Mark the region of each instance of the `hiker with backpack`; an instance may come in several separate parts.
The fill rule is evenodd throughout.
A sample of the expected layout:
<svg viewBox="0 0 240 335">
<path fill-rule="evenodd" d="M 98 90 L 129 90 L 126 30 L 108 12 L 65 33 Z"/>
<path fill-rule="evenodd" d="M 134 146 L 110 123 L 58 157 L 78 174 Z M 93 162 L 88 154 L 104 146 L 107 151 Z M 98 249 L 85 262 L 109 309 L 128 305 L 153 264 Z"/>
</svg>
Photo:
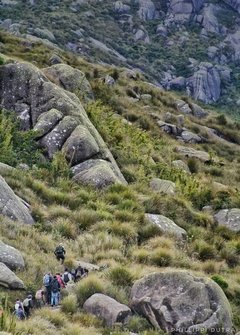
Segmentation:
<svg viewBox="0 0 240 335">
<path fill-rule="evenodd" d="M 67 270 L 69 269 L 65 269 L 65 271 L 62 277 L 64 283 L 66 286 L 68 282 L 72 281 L 72 276 L 70 272 Z"/>
<path fill-rule="evenodd" d="M 46 302 L 46 304 L 50 304 L 51 302 L 51 288 L 52 276 L 50 272 L 48 273 L 46 273 L 43 278 L 43 284 L 45 288 Z"/>
<path fill-rule="evenodd" d="M 23 307 L 26 318 L 29 318 L 31 313 L 31 309 L 33 308 L 33 304 L 32 295 L 28 295 L 24 300 L 22 306 L 23 304 Z"/>
<path fill-rule="evenodd" d="M 38 290 L 35 295 L 36 307 L 37 308 L 42 308 L 44 306 L 45 300 L 45 292 L 44 288 L 42 288 Z"/>
<path fill-rule="evenodd" d="M 55 255 L 58 261 L 62 260 L 61 261 L 62 265 L 63 264 L 65 259 L 65 255 L 66 253 L 65 249 L 62 244 L 59 244 L 56 248 L 54 252 Z"/>
<path fill-rule="evenodd" d="M 57 306 L 58 306 L 59 302 L 60 286 L 59 282 L 58 281 L 56 276 L 54 276 L 50 286 L 51 288 L 51 305 L 52 307 Z"/>
<path fill-rule="evenodd" d="M 19 320 L 24 320 L 26 317 L 24 311 L 23 305 L 21 301 L 19 300 L 21 299 L 17 299 L 15 303 L 15 307 L 14 305 L 15 310 L 14 313 Z"/>
</svg>

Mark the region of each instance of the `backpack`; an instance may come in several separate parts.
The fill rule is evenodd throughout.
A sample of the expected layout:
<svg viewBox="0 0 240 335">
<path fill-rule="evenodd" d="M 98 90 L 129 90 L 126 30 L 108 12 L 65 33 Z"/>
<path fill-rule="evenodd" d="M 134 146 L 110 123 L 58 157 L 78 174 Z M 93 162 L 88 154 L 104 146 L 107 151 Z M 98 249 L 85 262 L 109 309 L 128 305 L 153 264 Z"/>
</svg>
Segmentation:
<svg viewBox="0 0 240 335">
<path fill-rule="evenodd" d="M 52 281 L 51 290 L 54 294 L 55 293 L 59 292 L 59 286 L 60 286 L 57 280 L 56 278 L 56 280 L 54 279 L 53 283 Z"/>
<path fill-rule="evenodd" d="M 25 307 L 29 307 L 29 300 L 27 297 L 23 302 L 23 306 Z"/>
<path fill-rule="evenodd" d="M 43 296 L 43 291 L 42 290 L 38 290 L 36 293 L 35 298 L 38 300 L 42 300 Z"/>
<path fill-rule="evenodd" d="M 50 275 L 46 274 L 43 279 L 43 283 L 45 286 L 49 286 L 51 282 L 51 278 Z"/>
<path fill-rule="evenodd" d="M 68 273 L 64 273 L 63 278 L 64 283 L 68 283 L 69 281 L 69 277 Z"/>
<path fill-rule="evenodd" d="M 64 248 L 62 246 L 58 246 L 55 250 L 55 253 L 59 255 L 62 255 L 64 252 Z"/>
</svg>

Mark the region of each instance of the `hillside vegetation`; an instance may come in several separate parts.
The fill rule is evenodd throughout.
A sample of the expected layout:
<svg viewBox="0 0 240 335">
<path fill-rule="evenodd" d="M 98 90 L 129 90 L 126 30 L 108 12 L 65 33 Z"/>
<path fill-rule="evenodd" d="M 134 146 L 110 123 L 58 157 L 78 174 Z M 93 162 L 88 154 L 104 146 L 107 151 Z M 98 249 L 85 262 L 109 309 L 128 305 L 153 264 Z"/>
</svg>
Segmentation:
<svg viewBox="0 0 240 335">
<path fill-rule="evenodd" d="M 188 96 L 167 92 L 149 83 L 141 73 L 133 73 L 122 67 L 113 67 L 88 62 L 75 55 L 49 47 L 38 42 L 29 45 L 25 40 L 1 32 L 1 64 L 19 61 L 30 62 L 41 69 L 50 66 L 49 60 L 55 52 L 67 64 L 84 72 L 92 87 L 95 100 L 86 103 L 82 91 L 74 92 L 83 103 L 88 115 L 111 151 L 128 185 L 115 184 L 105 189 L 99 190 L 75 182 L 63 152 L 56 153 L 51 162 L 44 158 L 34 139 L 36 135 L 32 130 L 22 132 L 13 112 L 2 109 L 0 115 L 0 162 L 15 166 L 16 170 L 0 172 L 16 194 L 30 204 L 35 224 L 31 226 L 0 216 L 0 233 L 2 241 L 15 247 L 22 252 L 26 265 L 25 270 L 16 273 L 26 285 L 26 292 L 34 292 L 41 287 L 43 274 L 49 271 L 53 273 L 64 270 L 55 259 L 53 252 L 56 245 L 62 241 L 67 251 L 65 265 L 71 268 L 80 259 L 103 267 L 101 271 L 92 273 L 77 284 L 72 293 L 63 298 L 61 311 L 57 312 L 45 308 L 36 311 L 29 320 L 0 326 L 14 335 L 20 334 L 73 335 L 89 334 L 127 335 L 131 332 L 143 335 L 164 334 L 156 330 L 142 317 L 134 316 L 126 326 L 118 324 L 112 328 L 106 327 L 102 321 L 82 311 L 83 304 L 93 293 L 104 293 L 124 304 L 129 304 L 130 289 L 135 281 L 147 274 L 170 269 L 181 269 L 212 278 L 224 291 L 232 306 L 234 326 L 240 331 L 240 242 L 239 233 L 217 224 L 212 215 L 223 209 L 240 208 L 240 154 L 240 124 L 213 110 L 208 110 L 206 116 L 202 118 L 180 112 L 177 106 L 177 100 L 183 100 L 193 109 L 194 103 Z M 172 220 L 187 232 L 187 240 L 180 240 L 172 234 L 165 234 L 156 226 L 147 221 L 144 213 L 161 214 Z M 199 143 L 185 143 L 182 138 L 161 127 L 161 122 L 182 127 L 201 138 Z M 176 187 L 174 193 L 166 194 L 155 192 L 149 184 L 154 177 L 174 182 Z M 184 157 L 178 150 L 179 145 L 207 152 L 210 158 L 205 162 L 194 157 Z M 9 306 L 18 297 L 23 297 L 25 292 L 9 291 L 1 287 L 1 296 L 9 296 Z M 181 159 L 190 172 L 177 168 L 174 162 Z M 112 85 L 106 84 L 106 75 L 115 80 Z M 28 164 L 29 170 L 19 168 L 20 163 Z M 215 129 L 214 137 L 209 130 Z"/>
</svg>

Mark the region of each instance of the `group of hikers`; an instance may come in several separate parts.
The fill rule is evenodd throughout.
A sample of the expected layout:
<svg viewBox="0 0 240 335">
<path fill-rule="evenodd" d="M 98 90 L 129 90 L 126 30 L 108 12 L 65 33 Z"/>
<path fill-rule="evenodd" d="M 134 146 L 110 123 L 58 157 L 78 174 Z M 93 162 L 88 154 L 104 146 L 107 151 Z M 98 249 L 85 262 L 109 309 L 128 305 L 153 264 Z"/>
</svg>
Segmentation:
<svg viewBox="0 0 240 335">
<path fill-rule="evenodd" d="M 88 269 L 83 267 L 79 266 L 75 269 L 69 271 L 66 267 L 63 274 L 57 273 L 53 275 L 49 272 L 43 276 L 43 284 L 42 288 L 37 291 L 34 297 L 30 294 L 22 301 L 19 299 L 16 300 L 15 305 L 15 309 L 14 313 L 18 319 L 23 320 L 30 317 L 32 308 L 40 308 L 46 305 L 53 307 L 58 306 L 61 298 L 61 290 L 67 287 L 69 284 L 78 282 L 81 279 L 88 276 Z M 66 251 L 62 245 L 59 245 L 55 250 L 54 254 L 58 260 L 61 260 L 62 264 L 64 263 Z"/>
</svg>

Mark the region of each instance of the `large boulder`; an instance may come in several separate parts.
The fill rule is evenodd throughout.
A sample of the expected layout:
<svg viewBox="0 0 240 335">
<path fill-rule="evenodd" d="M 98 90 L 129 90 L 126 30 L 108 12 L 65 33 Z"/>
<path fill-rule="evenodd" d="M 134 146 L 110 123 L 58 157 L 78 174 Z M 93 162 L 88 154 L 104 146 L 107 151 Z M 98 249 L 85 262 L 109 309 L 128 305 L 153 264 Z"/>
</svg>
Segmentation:
<svg viewBox="0 0 240 335">
<path fill-rule="evenodd" d="M 201 62 L 199 66 L 193 76 L 188 79 L 187 85 L 190 91 L 193 98 L 201 101 L 205 103 L 214 103 L 218 101 L 220 97 L 221 91 L 221 79 L 218 71 L 215 66 L 210 63 L 205 62 Z"/>
<path fill-rule="evenodd" d="M 172 161 L 172 164 L 174 168 L 182 171 L 188 174 L 191 174 L 190 170 L 188 166 L 184 161 L 180 160 L 174 160 L 176 161 Z"/>
<path fill-rule="evenodd" d="M 114 11 L 119 14 L 125 14 L 130 12 L 131 8 L 129 5 L 125 4 L 121 1 L 116 1 L 114 4 Z"/>
<path fill-rule="evenodd" d="M 114 325 L 114 323 L 125 323 L 127 320 L 131 315 L 131 311 L 129 307 L 125 305 L 121 304 L 112 298 L 102 294 L 97 294 L 92 295 L 85 303 L 84 302 L 83 308 L 86 312 L 90 313 L 102 319 L 106 322 L 106 325 L 110 327 Z"/>
<path fill-rule="evenodd" d="M 2 263 L 0 263 L 0 286 L 11 289 L 24 289 L 24 283 L 4 264 Z"/>
<path fill-rule="evenodd" d="M 239 61 L 240 59 L 240 29 L 231 34 L 230 35 L 229 33 L 225 40 L 225 43 L 226 41 L 228 45 L 229 43 L 231 47 L 234 52 L 232 52 L 232 60 L 235 61 Z M 240 9 L 240 4 L 239 7 Z"/>
<path fill-rule="evenodd" d="M 29 209 L 13 191 L 2 177 L 0 175 L 0 214 L 7 216 L 11 219 L 14 220 L 20 221 L 27 224 L 34 224 L 34 221 L 29 211 Z"/>
<path fill-rule="evenodd" d="M 170 219 L 162 215 L 152 214 L 146 213 L 145 216 L 146 221 L 151 223 L 159 227 L 160 230 L 164 233 L 169 234 L 181 239 L 185 239 L 187 235 L 187 232 L 182 228 L 177 225 Z"/>
<path fill-rule="evenodd" d="M 210 162 L 211 158 L 209 154 L 207 152 L 199 150 L 196 150 L 190 147 L 178 146 L 176 149 L 177 152 L 181 155 L 186 157 L 199 159 L 201 161 L 205 163 L 208 162 Z"/>
<path fill-rule="evenodd" d="M 240 209 L 238 208 L 234 208 L 232 209 L 223 209 L 221 210 L 216 214 L 214 216 L 215 221 L 220 225 L 225 226 L 231 230 L 235 232 L 240 232 Z"/>
<path fill-rule="evenodd" d="M 72 171 L 74 175 L 73 179 L 77 182 L 81 184 L 90 185 L 95 187 L 99 189 L 106 187 L 112 184 L 117 183 L 119 182 L 114 172 L 110 163 L 106 161 L 99 159 L 91 159 L 72 167 Z"/>
<path fill-rule="evenodd" d="M 21 269 L 23 269 L 25 265 L 23 257 L 21 253 L 16 249 L 0 241 L 0 262 L 3 263 L 12 270 Z"/>
<path fill-rule="evenodd" d="M 153 326 L 170 334 L 190 334 L 194 335 L 205 334 L 232 334 L 232 318 L 230 305 L 222 289 L 213 281 L 209 279 L 195 276 L 187 272 L 179 271 L 168 272 L 151 274 L 135 282 L 131 292 L 131 308 L 137 313 L 147 318 Z"/>
<path fill-rule="evenodd" d="M 170 195 L 174 195 L 176 191 L 176 186 L 174 182 L 167 180 L 165 180 L 157 178 L 153 178 L 150 182 L 150 186 L 152 190 L 156 192 L 165 194 Z"/>
<path fill-rule="evenodd" d="M 99 153 L 99 148 L 94 138 L 87 129 L 84 126 L 78 125 L 68 138 L 63 147 L 64 151 L 69 162 L 71 162 L 71 165 L 75 165 L 84 161 L 90 158 Z"/>
<path fill-rule="evenodd" d="M 9 171 L 14 171 L 14 168 L 13 167 L 8 165 L 4 163 L 1 163 L 0 161 L 0 173 L 11 172 Z"/>
<path fill-rule="evenodd" d="M 1 241 L 0 242 L 0 262 L 3 263 L 11 269 L 11 270 L 22 269 L 24 268 L 25 264 L 22 254 L 16 249 L 13 247 L 6 244 Z"/>
<path fill-rule="evenodd" d="M 71 92 L 76 93 L 82 97 L 86 102 L 94 99 L 93 91 L 90 84 L 86 78 L 84 73 L 77 69 L 65 64 L 57 64 L 50 67 L 43 69 L 43 73 L 49 78 L 54 80 L 58 85 L 66 90 Z"/>
<path fill-rule="evenodd" d="M 58 151 L 62 149 L 74 130 L 80 125 L 84 127 L 89 135 L 84 139 L 94 138 L 97 146 L 99 148 L 97 158 L 105 160 L 110 172 L 109 181 L 127 184 L 117 164 L 102 138 L 89 119 L 80 101 L 76 95 L 51 82 L 49 78 L 55 81 L 59 78 L 59 85 L 69 89 L 74 88 L 71 84 L 75 77 L 77 86 L 80 90 L 81 83 L 84 82 L 84 77 L 76 70 L 62 64 L 55 65 L 51 71 L 51 68 L 45 69 L 45 73 L 48 73 L 49 79 L 45 74 L 33 65 L 26 63 L 10 63 L 0 67 L 0 107 L 15 111 L 16 115 L 19 119 L 24 129 L 34 129 L 41 133 L 36 136 L 41 137 L 39 141 L 46 150 L 46 155 L 50 158 Z M 67 148 L 72 152 L 74 148 Z M 67 69 L 65 72 L 61 69 Z M 68 79 L 68 73 L 71 79 Z M 74 139 L 71 143 L 75 143 Z M 82 146 L 79 146 L 80 151 Z"/>
<path fill-rule="evenodd" d="M 203 142 L 203 139 L 198 135 L 194 133 L 187 130 L 184 130 L 181 134 L 181 138 L 182 138 L 184 142 L 189 143 L 199 143 Z"/>
</svg>

